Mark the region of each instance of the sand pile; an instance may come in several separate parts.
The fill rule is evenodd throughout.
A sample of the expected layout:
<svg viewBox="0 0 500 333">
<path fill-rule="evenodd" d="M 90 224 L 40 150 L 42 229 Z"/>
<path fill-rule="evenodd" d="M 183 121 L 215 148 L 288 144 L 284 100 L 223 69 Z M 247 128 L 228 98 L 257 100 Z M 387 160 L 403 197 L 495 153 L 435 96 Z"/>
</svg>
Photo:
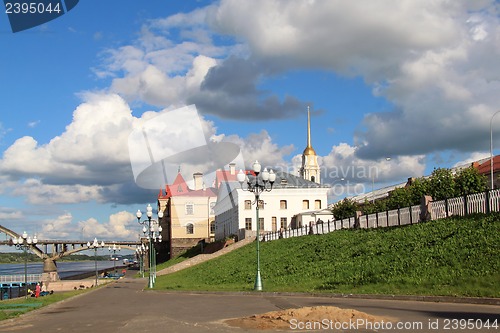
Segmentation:
<svg viewBox="0 0 500 333">
<path fill-rule="evenodd" d="M 370 315 L 353 309 L 343 309 L 331 306 L 316 306 L 314 307 L 308 307 L 275 311 L 249 317 L 229 319 L 225 321 L 226 325 L 248 329 L 275 330 L 311 330 L 340 329 L 344 330 L 349 329 L 355 329 L 368 328 L 385 323 L 395 321 L 391 318 Z"/>
</svg>

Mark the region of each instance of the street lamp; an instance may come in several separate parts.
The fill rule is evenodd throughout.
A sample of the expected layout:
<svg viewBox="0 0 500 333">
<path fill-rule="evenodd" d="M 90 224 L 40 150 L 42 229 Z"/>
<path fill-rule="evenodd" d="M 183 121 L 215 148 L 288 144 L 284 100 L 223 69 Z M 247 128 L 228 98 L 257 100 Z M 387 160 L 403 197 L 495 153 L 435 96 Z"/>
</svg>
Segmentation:
<svg viewBox="0 0 500 333">
<path fill-rule="evenodd" d="M 271 191 L 277 175 L 272 170 L 268 171 L 266 167 L 261 173 L 261 166 L 259 162 L 255 161 L 252 166 L 255 176 L 252 180 L 241 170 L 238 172 L 237 179 L 243 190 L 243 185 L 246 181 L 247 187 L 246 191 L 252 192 L 255 196 L 255 200 L 252 204 L 256 204 L 256 215 L 257 233 L 256 240 L 257 262 L 257 270 L 254 290 L 258 291 L 262 291 L 262 283 L 260 271 L 260 233 L 259 210 L 259 198 L 261 193 L 265 191 L 267 192 Z M 259 172 L 262 176 L 259 183 Z M 268 189 L 267 184 L 271 184 Z"/>
<path fill-rule="evenodd" d="M 99 245 L 99 243 L 96 237 L 93 242 L 94 243 L 87 242 L 87 247 L 89 248 L 93 248 L 94 250 L 95 268 L 95 284 L 96 288 L 98 284 L 98 277 L 97 258 L 97 251 L 100 246 L 101 248 L 105 246 L 104 241 L 102 241 Z"/>
<path fill-rule="evenodd" d="M 495 189 L 494 188 L 494 184 L 493 165 L 493 142 L 492 125 L 493 119 L 499 112 L 500 114 L 500 110 L 497 110 L 492 116 L 490 120 L 490 164 L 491 190 Z"/>
<path fill-rule="evenodd" d="M 113 252 L 112 256 L 113 264 L 113 271 L 116 271 L 116 260 L 117 260 L 115 256 L 116 252 L 121 250 L 121 247 L 117 247 L 116 244 L 113 244 L 113 247 L 109 246 L 108 250 Z"/>
<path fill-rule="evenodd" d="M 144 279 L 144 268 L 143 255 L 144 255 L 146 251 L 146 247 L 142 243 L 141 246 L 136 247 L 136 254 L 139 260 L 139 267 L 140 273 Z"/>
<path fill-rule="evenodd" d="M 24 231 L 22 235 L 17 238 L 13 238 L 12 241 L 13 245 L 19 250 L 23 250 L 24 254 L 25 261 L 24 264 L 24 276 L 25 294 L 25 298 L 29 297 L 28 296 L 27 289 L 27 270 L 28 252 L 31 248 L 32 246 L 36 245 L 37 241 L 36 233 L 33 237 L 27 235 L 29 234 L 25 231 Z"/>
<path fill-rule="evenodd" d="M 161 243 L 162 239 L 161 231 L 162 233 L 162 228 L 159 222 L 159 220 L 163 218 L 163 213 L 160 209 L 158 212 L 158 220 L 152 219 L 152 208 L 150 204 L 147 205 L 146 212 L 147 220 L 141 221 L 142 214 L 140 210 L 137 211 L 136 216 L 139 224 L 143 225 L 142 231 L 148 237 L 149 249 L 149 278 L 148 287 L 153 289 L 156 278 L 156 252 L 152 242 L 160 241 Z"/>
</svg>

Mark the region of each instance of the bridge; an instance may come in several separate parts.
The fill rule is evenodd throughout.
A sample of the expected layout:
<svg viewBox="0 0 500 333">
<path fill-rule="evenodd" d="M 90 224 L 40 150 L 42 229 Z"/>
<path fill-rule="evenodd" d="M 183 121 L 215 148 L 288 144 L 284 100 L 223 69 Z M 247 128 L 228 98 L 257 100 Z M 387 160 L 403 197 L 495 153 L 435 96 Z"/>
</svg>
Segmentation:
<svg viewBox="0 0 500 333">
<path fill-rule="evenodd" d="M 37 240 L 37 244 L 29 244 L 29 250 L 44 261 L 42 281 L 55 281 L 59 280 L 56 261 L 61 258 L 82 251 L 93 249 L 92 245 L 87 247 L 87 241 L 77 240 Z M 129 249 L 135 251 L 137 247 L 141 245 L 142 241 L 104 241 L 104 247 L 115 245 L 125 249 Z M 0 232 L 4 233 L 11 239 L 0 240 L 0 245 L 14 246 L 12 238 L 20 238 L 20 235 L 13 231 L 5 227 L 0 225 Z"/>
</svg>

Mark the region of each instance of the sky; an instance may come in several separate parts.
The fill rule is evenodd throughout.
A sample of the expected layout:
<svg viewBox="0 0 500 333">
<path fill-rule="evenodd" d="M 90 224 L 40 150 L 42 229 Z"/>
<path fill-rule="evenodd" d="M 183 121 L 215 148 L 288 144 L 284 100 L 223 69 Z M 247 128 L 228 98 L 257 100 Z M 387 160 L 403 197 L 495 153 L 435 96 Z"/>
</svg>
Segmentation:
<svg viewBox="0 0 500 333">
<path fill-rule="evenodd" d="M 500 152 L 500 116 L 491 118 L 500 108 L 500 30 L 498 1 L 393 0 L 256 0 L 186 1 L 85 0 L 57 19 L 14 34 L 3 9 L 0 18 L 0 224 L 19 233 L 37 234 L 39 239 L 76 239 L 137 240 L 141 229 L 134 212 L 156 202 L 161 183 L 154 190 L 137 185 L 128 140 L 132 132 L 186 106 L 195 106 L 206 142 L 229 142 L 238 145 L 246 168 L 256 159 L 266 166 L 297 174 L 306 141 L 307 107 L 311 110 L 312 145 L 319 157 L 323 183 L 332 185 L 329 202 L 431 173 L 434 168 L 456 166 L 489 156 L 491 121 L 496 155 Z M 175 148 L 175 141 L 166 133 L 162 137 L 164 147 Z M 179 167 L 186 180 L 192 180 L 192 169 Z M 191 117 L 178 117 L 182 124 L 193 124 Z M 195 140 L 186 132 L 186 141 Z"/>
</svg>

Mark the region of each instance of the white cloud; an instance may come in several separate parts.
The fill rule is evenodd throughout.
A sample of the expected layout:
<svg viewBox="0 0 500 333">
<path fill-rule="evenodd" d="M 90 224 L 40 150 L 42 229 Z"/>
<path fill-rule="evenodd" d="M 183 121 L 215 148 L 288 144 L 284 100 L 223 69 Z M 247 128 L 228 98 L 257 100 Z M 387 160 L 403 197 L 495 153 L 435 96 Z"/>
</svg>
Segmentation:
<svg viewBox="0 0 500 333">
<path fill-rule="evenodd" d="M 101 240 L 106 240 L 110 241 L 117 240 L 136 239 L 138 235 L 138 229 L 134 223 L 136 219 L 135 215 L 126 211 L 122 211 L 111 215 L 110 214 L 109 221 L 105 222 L 100 222 L 94 218 L 90 218 L 84 221 L 77 222 L 79 229 L 82 230 L 83 237 L 89 237 L 87 238 L 97 237 Z"/>
<path fill-rule="evenodd" d="M 42 230 L 37 233 L 37 238 L 42 239 L 64 239 L 75 232 L 74 227 L 72 224 L 72 216 L 69 212 L 54 218 L 56 219 L 45 220 L 42 226 Z"/>
</svg>

